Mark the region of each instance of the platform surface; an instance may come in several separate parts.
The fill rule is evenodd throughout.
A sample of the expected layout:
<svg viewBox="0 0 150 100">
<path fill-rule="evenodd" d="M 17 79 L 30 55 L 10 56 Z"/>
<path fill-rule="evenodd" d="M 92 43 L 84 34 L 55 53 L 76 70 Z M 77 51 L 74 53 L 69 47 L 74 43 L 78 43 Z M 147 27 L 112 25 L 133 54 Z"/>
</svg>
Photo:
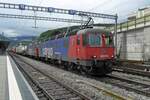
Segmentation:
<svg viewBox="0 0 150 100">
<path fill-rule="evenodd" d="M 7 59 L 6 55 L 0 55 L 0 100 L 9 100 L 9 95 L 8 88 L 8 84 L 7 71 Z"/>
<path fill-rule="evenodd" d="M 6 55 L 0 55 L 0 100 L 38 100 L 37 96 L 35 94 L 24 77 L 17 67 L 13 60 L 12 59 L 12 58 Z"/>
</svg>

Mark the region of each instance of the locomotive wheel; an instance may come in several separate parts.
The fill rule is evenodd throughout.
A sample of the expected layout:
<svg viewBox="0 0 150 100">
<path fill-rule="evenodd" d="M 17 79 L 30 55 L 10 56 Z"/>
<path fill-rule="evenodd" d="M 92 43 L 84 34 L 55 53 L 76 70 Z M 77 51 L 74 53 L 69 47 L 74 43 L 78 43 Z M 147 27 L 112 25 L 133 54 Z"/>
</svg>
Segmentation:
<svg viewBox="0 0 150 100">
<path fill-rule="evenodd" d="M 112 70 L 112 66 L 113 66 L 111 62 L 107 61 L 105 64 L 106 68 L 105 66 L 105 70 L 108 72 L 111 72 Z"/>
<path fill-rule="evenodd" d="M 74 70 L 74 64 L 73 63 L 69 63 L 68 65 L 67 63 L 67 70 L 71 71 Z"/>
<path fill-rule="evenodd" d="M 51 60 L 51 64 L 54 65 L 54 60 Z"/>
<path fill-rule="evenodd" d="M 68 64 L 67 62 L 64 62 L 62 66 L 62 68 L 68 70 L 68 66 L 67 68 Z"/>
<path fill-rule="evenodd" d="M 85 72 L 84 67 L 87 67 L 85 66 L 80 66 L 80 72 L 83 76 L 84 75 L 86 74 L 86 70 Z"/>
<path fill-rule="evenodd" d="M 84 66 L 83 69 L 86 73 L 91 73 L 93 71 L 93 67 L 91 66 Z"/>
<path fill-rule="evenodd" d="M 60 68 L 63 69 L 65 68 L 64 65 L 61 65 Z"/>
<path fill-rule="evenodd" d="M 67 67 L 68 65 L 67 69 L 70 71 L 72 71 L 74 66 L 73 64 L 68 64 Z"/>
</svg>

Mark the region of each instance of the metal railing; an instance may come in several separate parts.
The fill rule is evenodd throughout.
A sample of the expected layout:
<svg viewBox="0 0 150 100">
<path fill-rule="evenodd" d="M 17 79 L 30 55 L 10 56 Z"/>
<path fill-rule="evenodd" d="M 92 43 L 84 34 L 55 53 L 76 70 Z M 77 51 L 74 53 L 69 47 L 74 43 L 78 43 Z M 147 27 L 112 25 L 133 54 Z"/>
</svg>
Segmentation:
<svg viewBox="0 0 150 100">
<path fill-rule="evenodd" d="M 125 21 L 127 22 L 118 23 L 117 26 L 117 32 L 128 31 L 129 30 L 141 28 L 146 26 L 150 26 L 150 14 L 139 18 L 138 18 L 131 20 Z M 108 28 L 111 30 L 112 30 L 115 28 L 113 27 Z"/>
</svg>

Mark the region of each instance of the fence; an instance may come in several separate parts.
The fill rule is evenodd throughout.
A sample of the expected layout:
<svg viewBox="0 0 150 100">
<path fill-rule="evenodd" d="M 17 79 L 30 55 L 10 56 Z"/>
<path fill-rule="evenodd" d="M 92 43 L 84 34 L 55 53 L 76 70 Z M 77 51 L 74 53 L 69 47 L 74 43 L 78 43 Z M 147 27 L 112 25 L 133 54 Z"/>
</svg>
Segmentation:
<svg viewBox="0 0 150 100">
<path fill-rule="evenodd" d="M 150 26 L 150 15 L 145 16 L 140 18 L 137 18 L 132 20 L 128 20 L 128 21 L 122 23 L 118 23 L 117 28 L 117 32 L 127 31 L 133 29 L 141 28 L 146 26 Z M 111 27 L 110 30 L 113 30 L 113 27 Z"/>
</svg>

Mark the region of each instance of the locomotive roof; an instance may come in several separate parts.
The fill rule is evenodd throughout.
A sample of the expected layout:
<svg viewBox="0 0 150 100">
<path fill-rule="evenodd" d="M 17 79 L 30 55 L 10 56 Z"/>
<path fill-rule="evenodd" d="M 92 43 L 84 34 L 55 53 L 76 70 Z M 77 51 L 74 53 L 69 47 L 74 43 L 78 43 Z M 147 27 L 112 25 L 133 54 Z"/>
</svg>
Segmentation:
<svg viewBox="0 0 150 100">
<path fill-rule="evenodd" d="M 79 34 L 92 33 L 100 33 L 109 34 L 111 31 L 106 30 L 98 28 L 89 28 L 81 30 L 80 30 L 76 33 Z"/>
</svg>

